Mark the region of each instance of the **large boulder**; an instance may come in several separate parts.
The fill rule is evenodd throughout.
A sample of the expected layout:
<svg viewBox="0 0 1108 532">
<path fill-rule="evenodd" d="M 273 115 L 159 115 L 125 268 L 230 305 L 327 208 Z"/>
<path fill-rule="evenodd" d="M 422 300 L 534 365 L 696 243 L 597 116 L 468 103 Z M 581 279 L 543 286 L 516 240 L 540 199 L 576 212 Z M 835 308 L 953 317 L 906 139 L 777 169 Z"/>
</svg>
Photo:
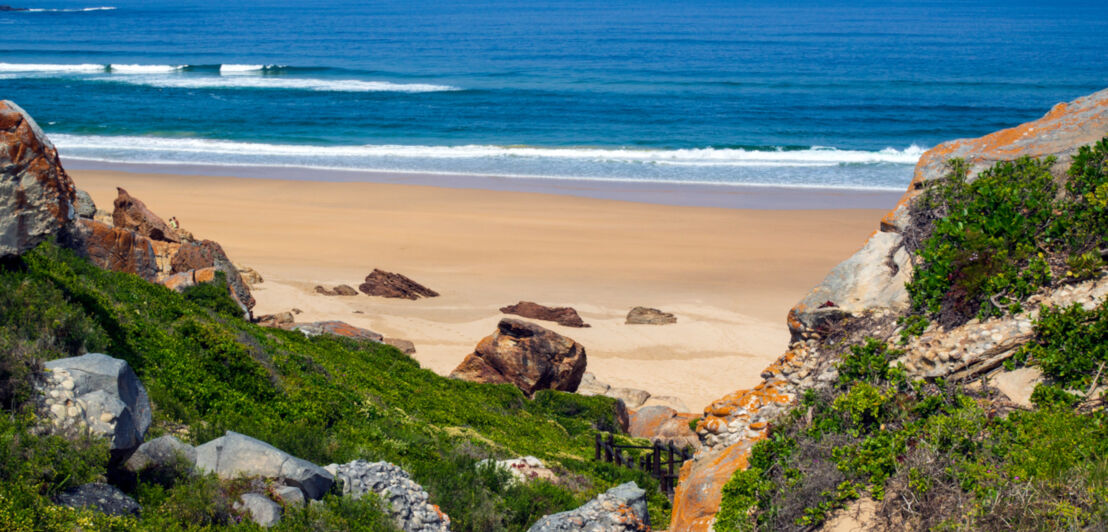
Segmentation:
<svg viewBox="0 0 1108 532">
<path fill-rule="evenodd" d="M 645 492 L 632 481 L 610 489 L 577 509 L 550 515 L 543 517 L 530 528 L 529 532 L 645 532 L 651 530 Z"/>
<path fill-rule="evenodd" d="M 198 470 L 204 473 L 216 473 L 220 478 L 231 479 L 241 476 L 276 479 L 288 485 L 300 488 L 309 499 L 320 499 L 330 488 L 334 481 L 333 475 L 322 468 L 305 460 L 295 457 L 259 440 L 228 430 L 224 436 L 196 447 L 196 465 Z"/>
<path fill-rule="evenodd" d="M 398 466 L 387 462 L 370 462 L 363 460 L 358 460 L 343 464 L 330 464 L 325 468 L 341 482 L 343 494 L 356 500 L 368 493 L 377 495 L 386 506 L 390 517 L 399 528 L 407 532 L 445 532 L 450 530 L 450 518 L 436 506 L 430 503 L 428 493 L 418 484 L 411 479 L 407 472 Z"/>
<path fill-rule="evenodd" d="M 58 235 L 76 218 L 75 203 L 76 198 L 74 184 L 61 165 L 56 149 L 29 115 L 11 101 L 0 101 L 0 258 L 20 255 L 53 235 Z"/>
<path fill-rule="evenodd" d="M 499 309 L 501 313 L 517 315 L 527 318 L 548 321 L 552 321 L 564 326 L 571 327 L 590 327 L 584 322 L 575 309 L 568 307 L 549 307 L 528 301 L 520 301 L 519 303 L 503 307 Z"/>
<path fill-rule="evenodd" d="M 91 262 L 104 269 L 120 272 L 131 273 L 150 281 L 156 280 L 159 272 L 151 240 L 132 231 L 115 227 L 95 220 L 80 218 L 76 226 L 71 244 L 80 253 L 88 258 Z"/>
<path fill-rule="evenodd" d="M 691 414 L 681 414 L 671 408 L 664 406 L 645 406 L 631 413 L 629 419 L 629 434 L 634 437 L 657 441 L 667 444 L 671 443 L 679 448 L 692 447 L 699 450 L 702 445 L 700 439 L 690 426 L 690 421 L 696 417 Z"/>
<path fill-rule="evenodd" d="M 152 211 L 140 200 L 132 196 L 125 189 L 117 187 L 117 197 L 114 201 L 113 224 L 118 228 L 131 230 L 153 240 L 180 243 L 176 230 L 170 227 L 165 221 Z"/>
<path fill-rule="evenodd" d="M 424 297 L 438 297 L 438 293 L 424 286 L 401 274 L 388 272 L 375 268 L 365 279 L 364 283 L 359 286 L 359 290 L 368 295 L 390 298 L 398 298 L 414 300 Z"/>
<path fill-rule="evenodd" d="M 125 454 L 141 445 L 151 422 L 151 405 L 145 388 L 127 362 L 98 352 L 81 356 L 50 361 L 44 364 L 48 372 L 41 386 L 44 408 L 54 426 L 63 429 L 80 427 L 111 439 L 111 449 L 117 454 Z"/>
<path fill-rule="evenodd" d="M 90 194 L 82 189 L 76 189 L 75 209 L 77 216 L 81 218 L 92 219 L 94 218 L 97 211 L 97 208 Z"/>
<path fill-rule="evenodd" d="M 576 391 L 586 369 L 587 359 L 584 347 L 573 340 L 537 325 L 517 319 L 505 318 L 499 322 L 496 333 L 481 340 L 473 353 L 469 354 L 452 373 L 451 377 L 477 382 L 494 383 L 511 383 L 529 396 L 540 389 L 551 389 L 571 392 Z"/>
<path fill-rule="evenodd" d="M 169 274 L 177 274 L 213 268 L 224 273 L 229 286 L 236 300 L 248 309 L 253 308 L 255 301 L 247 284 L 242 278 L 237 269 L 219 243 L 209 240 L 203 240 L 196 242 L 186 242 L 177 246 L 172 244 L 168 246 L 172 251 L 169 260 Z"/>
<path fill-rule="evenodd" d="M 121 516 L 136 516 L 140 514 L 141 508 L 139 504 L 116 487 L 106 483 L 91 483 L 71 488 L 59 494 L 56 498 L 58 504 L 72 508 L 90 508 L 108 515 Z"/>
</svg>

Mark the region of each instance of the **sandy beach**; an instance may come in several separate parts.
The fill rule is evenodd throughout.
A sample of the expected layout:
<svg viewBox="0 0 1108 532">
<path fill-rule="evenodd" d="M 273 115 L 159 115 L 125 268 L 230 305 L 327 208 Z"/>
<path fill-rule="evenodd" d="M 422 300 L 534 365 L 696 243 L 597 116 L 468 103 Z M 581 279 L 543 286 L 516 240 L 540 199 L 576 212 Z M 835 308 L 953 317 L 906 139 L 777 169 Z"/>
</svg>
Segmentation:
<svg viewBox="0 0 1108 532">
<path fill-rule="evenodd" d="M 591 328 L 567 328 L 548 322 L 538 322 L 585 345 L 590 369 L 601 381 L 681 398 L 694 412 L 727 392 L 757 383 L 762 367 L 782 353 L 788 338 L 784 314 L 836 264 L 860 247 L 890 203 L 867 209 L 783 210 L 675 206 L 527 192 L 381 183 L 329 182 L 121 172 L 117 170 L 70 170 L 77 187 L 88 190 L 99 207 L 110 210 L 119 185 L 164 217 L 174 216 L 198 237 L 219 241 L 235 262 L 257 269 L 266 280 L 255 288 L 256 315 L 301 308 L 297 321 L 340 320 L 414 342 L 421 365 L 447 375 L 502 316 L 497 308 L 523 300 L 576 308 Z M 329 297 L 313 293 L 314 285 L 358 284 L 374 267 L 402 273 L 440 292 L 442 297 L 413 301 L 367 297 Z M 677 314 L 678 324 L 661 326 L 623 324 L 628 310 L 641 304 Z M 789 202 L 767 198 L 763 205 L 784 205 Z"/>
</svg>

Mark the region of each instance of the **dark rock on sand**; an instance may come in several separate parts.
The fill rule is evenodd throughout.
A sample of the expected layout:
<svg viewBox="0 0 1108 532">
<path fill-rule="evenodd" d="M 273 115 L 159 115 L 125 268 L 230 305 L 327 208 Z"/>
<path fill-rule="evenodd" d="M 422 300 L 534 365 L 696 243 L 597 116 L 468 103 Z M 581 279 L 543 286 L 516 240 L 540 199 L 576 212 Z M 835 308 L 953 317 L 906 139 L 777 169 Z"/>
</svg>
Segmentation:
<svg viewBox="0 0 1108 532">
<path fill-rule="evenodd" d="M 675 315 L 657 309 L 639 306 L 632 309 L 627 316 L 625 324 L 641 324 L 660 325 L 677 323 L 677 319 Z"/>
<path fill-rule="evenodd" d="M 518 315 L 523 317 L 547 321 L 552 321 L 564 326 L 571 327 L 589 327 L 581 318 L 575 309 L 568 307 L 548 307 L 529 301 L 521 301 L 516 304 L 500 308 L 501 313 Z"/>
<path fill-rule="evenodd" d="M 358 295 L 358 291 L 348 285 L 340 284 L 331 289 L 329 289 L 321 285 L 317 285 L 315 288 L 315 292 L 322 295 L 331 296 L 354 296 Z"/>
<path fill-rule="evenodd" d="M 438 297 L 438 293 L 420 284 L 401 274 L 388 272 L 375 268 L 365 279 L 364 283 L 359 286 L 359 290 L 367 295 L 415 300 L 421 297 Z"/>
</svg>

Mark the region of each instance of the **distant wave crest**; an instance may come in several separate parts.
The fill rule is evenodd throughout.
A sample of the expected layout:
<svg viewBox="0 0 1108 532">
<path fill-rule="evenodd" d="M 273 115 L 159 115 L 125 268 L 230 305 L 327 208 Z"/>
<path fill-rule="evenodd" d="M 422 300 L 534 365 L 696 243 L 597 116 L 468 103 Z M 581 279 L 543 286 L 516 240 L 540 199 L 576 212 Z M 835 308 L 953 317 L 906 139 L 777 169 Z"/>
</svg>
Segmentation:
<svg viewBox="0 0 1108 532">
<path fill-rule="evenodd" d="M 398 92 L 417 93 L 455 91 L 462 90 L 458 87 L 446 85 L 423 83 L 398 83 L 389 81 L 268 75 L 284 73 L 287 67 L 280 65 L 258 65 L 236 64 L 209 65 L 79 64 L 38 64 L 0 63 L 0 77 L 7 79 L 26 77 L 65 77 L 167 88 L 206 89 L 275 89 L 338 92 Z"/>
<path fill-rule="evenodd" d="M 27 12 L 82 12 L 105 11 L 116 10 L 117 8 L 113 6 L 97 6 L 99 7 L 76 8 L 30 8 L 23 11 Z"/>
</svg>

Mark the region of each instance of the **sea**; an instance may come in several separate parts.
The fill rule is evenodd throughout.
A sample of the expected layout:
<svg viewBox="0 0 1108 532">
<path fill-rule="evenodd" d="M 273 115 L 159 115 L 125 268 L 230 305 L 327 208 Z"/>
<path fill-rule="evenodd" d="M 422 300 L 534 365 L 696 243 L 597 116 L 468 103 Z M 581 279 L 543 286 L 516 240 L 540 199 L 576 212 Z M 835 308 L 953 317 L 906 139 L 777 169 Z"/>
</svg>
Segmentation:
<svg viewBox="0 0 1108 532">
<path fill-rule="evenodd" d="M 1039 117 L 1053 105 L 1108 87 L 1108 1 L 785 0 L 675 1 L 652 0 L 326 1 L 6 0 L 25 10 L 0 12 L 0 98 L 13 100 L 31 113 L 70 163 L 137 164 L 224 169 L 240 167 L 389 173 L 400 175 L 485 176 L 644 183 L 904 190 L 921 153 L 944 140 L 981 135 Z"/>
</svg>

